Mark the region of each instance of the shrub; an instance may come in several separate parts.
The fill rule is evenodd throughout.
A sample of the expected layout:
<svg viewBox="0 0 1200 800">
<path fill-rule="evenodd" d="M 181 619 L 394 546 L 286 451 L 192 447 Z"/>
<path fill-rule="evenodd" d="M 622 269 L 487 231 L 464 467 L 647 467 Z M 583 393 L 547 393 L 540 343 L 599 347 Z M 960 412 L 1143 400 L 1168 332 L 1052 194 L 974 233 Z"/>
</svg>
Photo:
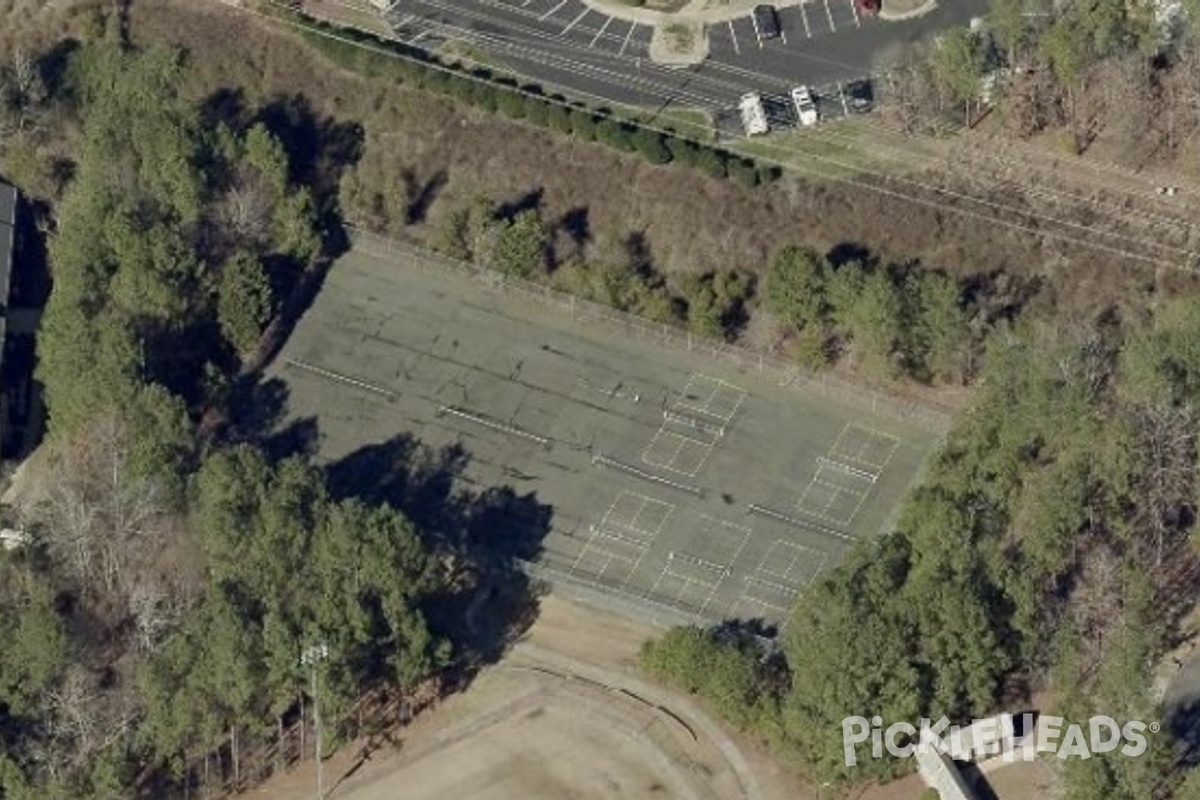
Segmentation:
<svg viewBox="0 0 1200 800">
<path fill-rule="evenodd" d="M 523 117 L 525 112 L 524 97 L 513 89 L 498 89 L 497 106 L 498 110 L 507 117 L 514 119 L 519 119 Z"/>
<path fill-rule="evenodd" d="M 649 162 L 653 164 L 665 164 L 671 160 L 671 154 L 664 143 L 662 136 L 656 132 L 642 128 L 638 128 L 631 137 L 634 148 Z"/>
<path fill-rule="evenodd" d="M 574 136 L 584 141 L 595 141 L 597 134 L 597 127 L 595 117 L 588 111 L 584 109 L 574 108 L 569 111 L 571 130 Z"/>
<path fill-rule="evenodd" d="M 527 120 L 532 123 L 539 126 L 546 126 L 548 118 L 548 105 L 546 101 L 539 97 L 527 95 L 524 99 L 524 115 Z"/>
<path fill-rule="evenodd" d="M 720 179 L 727 177 L 727 163 L 725 155 L 720 151 L 706 147 L 699 150 L 695 163 L 697 167 L 712 177 Z"/>
<path fill-rule="evenodd" d="M 617 150 L 629 152 L 633 147 L 629 130 L 621 123 L 612 119 L 603 119 L 596 125 L 596 140 Z"/>
</svg>

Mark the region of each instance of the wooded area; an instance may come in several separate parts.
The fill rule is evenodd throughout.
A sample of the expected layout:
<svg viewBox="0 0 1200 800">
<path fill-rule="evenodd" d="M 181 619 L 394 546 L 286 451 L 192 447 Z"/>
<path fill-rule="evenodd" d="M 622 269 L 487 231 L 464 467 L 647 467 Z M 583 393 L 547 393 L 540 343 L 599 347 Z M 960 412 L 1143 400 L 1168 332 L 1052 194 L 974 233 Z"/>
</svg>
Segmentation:
<svg viewBox="0 0 1200 800">
<path fill-rule="evenodd" d="M 409 691 L 450 664 L 452 645 L 445 628 L 435 633 L 423 610 L 431 597 L 470 587 L 466 562 L 435 554 L 395 507 L 330 494 L 325 473 L 300 456 L 269 455 L 262 431 L 244 423 L 202 435 L 197 422 L 205 417 L 236 419 L 231 409 L 255 378 L 243 357 L 256 351 L 268 325 L 284 323 L 290 299 L 336 247 L 318 172 L 295 157 L 295 114 L 284 99 L 221 116 L 189 95 L 187 58 L 173 48 L 130 49 L 114 28 L 107 37 L 73 48 L 61 62 L 37 67 L 53 80 L 21 101 L 26 124 L 68 125 L 77 155 L 54 213 L 50 252 L 55 286 L 41 328 L 38 369 L 50 415 L 53 485 L 22 522 L 34 543 L 0 558 L 1 631 L 9 645 L 0 652 L 0 795 L 6 798 L 168 796 L 228 741 L 269 742 L 298 712 L 309 676 L 299 653 L 319 641 L 330 654 L 317 673 L 327 716 L 335 719 L 375 686 Z"/>
<path fill-rule="evenodd" d="M 912 767 L 892 760 L 861 762 L 852 772 L 844 768 L 840 721 L 849 715 L 881 715 L 885 720 L 978 718 L 1028 702 L 1035 693 L 1051 692 L 1065 716 L 1083 720 L 1097 712 L 1123 719 L 1161 719 L 1151 693 L 1153 665 L 1177 635 L 1176 622 L 1195 604 L 1196 408 L 1200 373 L 1200 301 L 1188 298 L 1164 305 L 1151 320 L 1104 319 L 1094 324 L 1025 322 L 996 332 L 987 349 L 978 403 L 949 437 L 922 484 L 906 502 L 895 532 L 865 546 L 803 598 L 783 639 L 782 663 L 746 654 L 747 640 L 714 632 L 675 633 L 648 647 L 644 663 L 659 675 L 712 698 L 716 708 L 798 758 L 822 780 L 856 781 Z M 1104 756 L 1069 762 L 1064 772 L 1068 799 L 1195 797 L 1178 787 L 1193 731 L 1152 739 L 1150 753 L 1138 759 Z"/>
</svg>

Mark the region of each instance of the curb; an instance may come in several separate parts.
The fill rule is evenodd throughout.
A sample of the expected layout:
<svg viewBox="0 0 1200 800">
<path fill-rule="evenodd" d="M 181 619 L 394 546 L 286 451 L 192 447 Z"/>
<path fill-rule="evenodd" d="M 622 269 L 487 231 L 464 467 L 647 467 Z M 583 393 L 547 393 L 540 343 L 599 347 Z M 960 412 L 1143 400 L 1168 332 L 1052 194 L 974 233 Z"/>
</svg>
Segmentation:
<svg viewBox="0 0 1200 800">
<path fill-rule="evenodd" d="M 891 12 L 887 12 L 887 0 L 883 0 L 882 8 L 877 16 L 880 20 L 890 22 L 897 22 L 917 18 L 925 15 L 935 10 L 938 6 L 937 0 L 928 0 L 916 8 L 907 11 Z"/>
<path fill-rule="evenodd" d="M 709 25 L 727 22 L 749 16 L 754 4 L 749 2 L 745 8 L 736 5 L 709 10 L 690 10 L 683 9 L 677 12 L 664 12 L 625 6 L 611 0 L 580 0 L 586 7 L 600 14 L 617 19 L 653 27 L 674 22 L 681 23 L 694 23 Z M 802 5 L 809 0 L 777 0 L 772 4 L 779 9 Z"/>
</svg>

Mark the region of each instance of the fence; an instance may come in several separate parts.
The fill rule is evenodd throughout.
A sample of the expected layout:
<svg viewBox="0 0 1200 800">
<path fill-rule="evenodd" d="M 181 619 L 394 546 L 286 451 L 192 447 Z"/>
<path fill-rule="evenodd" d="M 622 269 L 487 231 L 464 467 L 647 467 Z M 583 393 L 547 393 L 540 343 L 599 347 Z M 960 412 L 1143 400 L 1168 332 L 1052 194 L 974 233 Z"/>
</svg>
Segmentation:
<svg viewBox="0 0 1200 800">
<path fill-rule="evenodd" d="M 742 373 L 758 373 L 782 386 L 789 386 L 802 391 L 819 393 L 838 402 L 866 411 L 924 427 L 938 434 L 945 434 L 953 419 L 953 409 L 938 404 L 902 397 L 886 388 L 847 380 L 829 373 L 807 370 L 774 354 L 731 344 L 695 334 L 681 327 L 649 320 L 551 288 L 545 284 L 505 275 L 483 267 L 448 257 L 417 245 L 401 242 L 352 226 L 347 228 L 355 248 L 367 254 L 388 258 L 404 257 L 408 263 L 429 269 L 451 271 L 499 291 L 533 300 L 543 307 L 553 307 L 581 323 L 608 327 L 633 338 L 658 344 L 662 347 L 683 350 L 726 363 Z"/>
</svg>

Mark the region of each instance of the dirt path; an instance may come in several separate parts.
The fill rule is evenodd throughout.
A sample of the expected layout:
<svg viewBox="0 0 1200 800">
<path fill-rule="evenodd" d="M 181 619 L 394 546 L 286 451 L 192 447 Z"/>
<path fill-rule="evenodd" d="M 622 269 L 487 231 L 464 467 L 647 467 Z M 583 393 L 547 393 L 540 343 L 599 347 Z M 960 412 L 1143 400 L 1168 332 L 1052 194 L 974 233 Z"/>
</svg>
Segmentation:
<svg viewBox="0 0 1200 800">
<path fill-rule="evenodd" d="M 642 642 L 657 631 L 620 618 L 548 596 L 538 622 L 502 662 L 481 674 L 466 692 L 452 697 L 405 729 L 399 750 L 379 751 L 360 764 L 361 746 L 348 746 L 327 762 L 325 772 L 329 795 L 337 800 L 420 800 L 451 797 L 461 800 L 542 800 L 624 798 L 635 800 L 805 800 L 818 796 L 748 742 L 718 725 L 693 701 L 646 682 L 635 672 L 636 654 Z M 315 777 L 312 763 L 253 790 L 255 796 L 294 800 L 313 796 Z"/>
</svg>

